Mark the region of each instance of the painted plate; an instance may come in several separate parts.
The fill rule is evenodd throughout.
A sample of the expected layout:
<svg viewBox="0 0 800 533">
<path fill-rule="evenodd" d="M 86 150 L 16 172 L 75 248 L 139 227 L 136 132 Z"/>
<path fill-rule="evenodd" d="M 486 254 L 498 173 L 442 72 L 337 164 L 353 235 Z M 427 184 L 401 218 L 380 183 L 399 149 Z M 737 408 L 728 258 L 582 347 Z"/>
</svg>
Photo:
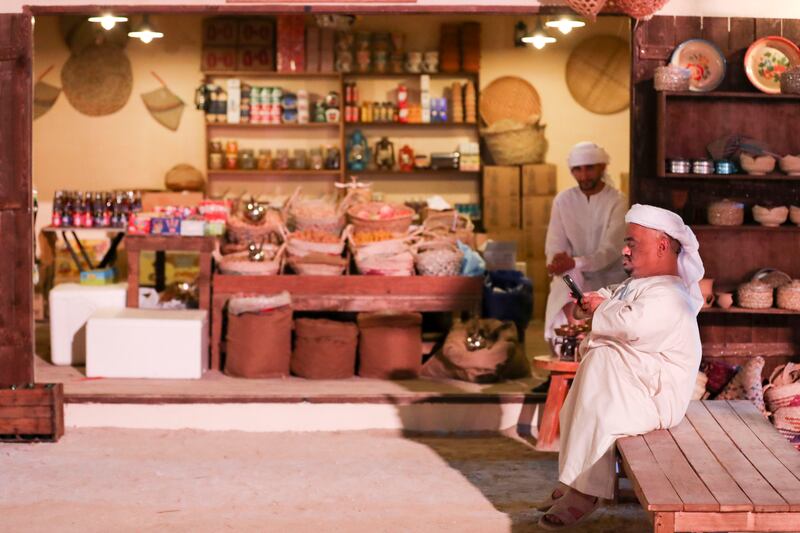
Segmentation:
<svg viewBox="0 0 800 533">
<path fill-rule="evenodd" d="M 701 39 L 690 39 L 680 44 L 674 51 L 671 58 L 670 64 L 679 66 L 691 70 L 692 74 L 690 81 L 690 90 L 697 92 L 708 92 L 717 88 L 723 80 L 726 72 L 726 60 L 720 50 L 711 42 Z"/>
<path fill-rule="evenodd" d="M 745 71 L 748 78 L 754 86 L 763 92 L 770 94 L 780 94 L 780 75 L 792 66 L 800 64 L 800 48 L 788 39 L 778 36 L 768 36 L 755 41 L 746 52 L 744 60 Z"/>
</svg>

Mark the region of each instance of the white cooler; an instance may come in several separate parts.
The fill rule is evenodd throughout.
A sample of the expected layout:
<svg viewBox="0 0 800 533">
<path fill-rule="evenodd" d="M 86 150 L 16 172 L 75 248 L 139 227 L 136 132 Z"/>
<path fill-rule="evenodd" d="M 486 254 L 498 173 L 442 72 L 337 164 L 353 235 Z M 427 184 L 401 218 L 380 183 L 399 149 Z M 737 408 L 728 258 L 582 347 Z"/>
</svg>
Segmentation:
<svg viewBox="0 0 800 533">
<path fill-rule="evenodd" d="M 100 309 L 123 309 L 126 305 L 127 282 L 103 286 L 89 286 L 70 283 L 56 285 L 49 294 L 51 349 L 51 361 L 57 365 L 84 364 L 86 356 L 85 324 L 91 314 Z"/>
<path fill-rule="evenodd" d="M 208 347 L 208 323 L 207 312 L 202 310 L 156 310 L 127 308 L 118 310 L 98 310 L 87 321 L 87 344 L 86 373 L 88 377 L 197 379 L 201 377 L 209 362 Z"/>
</svg>

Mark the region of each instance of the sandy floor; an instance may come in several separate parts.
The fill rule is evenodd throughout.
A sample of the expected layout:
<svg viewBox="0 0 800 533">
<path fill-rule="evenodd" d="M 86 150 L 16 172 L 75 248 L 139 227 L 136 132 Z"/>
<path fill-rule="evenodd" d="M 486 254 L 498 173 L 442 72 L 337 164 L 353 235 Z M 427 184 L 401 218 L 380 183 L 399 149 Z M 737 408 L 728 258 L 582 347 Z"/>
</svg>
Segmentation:
<svg viewBox="0 0 800 533">
<path fill-rule="evenodd" d="M 399 531 L 519 532 L 539 531 L 535 524 L 541 514 L 531 509 L 531 503 L 545 497 L 556 476 L 556 455 L 535 453 L 526 442 L 499 436 L 447 438 L 441 437 L 408 438 L 388 433 L 255 433 L 141 430 L 73 429 L 57 444 L 0 444 L 0 512 L 3 530 L 72 532 L 117 531 Z M 622 533 L 647 531 L 649 526 L 644 512 L 634 503 L 603 508 L 581 531 Z"/>
</svg>

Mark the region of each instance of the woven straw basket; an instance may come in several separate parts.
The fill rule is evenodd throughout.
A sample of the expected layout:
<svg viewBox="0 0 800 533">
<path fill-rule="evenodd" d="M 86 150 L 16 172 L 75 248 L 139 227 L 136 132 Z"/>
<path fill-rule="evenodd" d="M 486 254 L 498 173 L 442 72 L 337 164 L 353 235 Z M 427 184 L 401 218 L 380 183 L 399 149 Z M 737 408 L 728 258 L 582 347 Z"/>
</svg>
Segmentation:
<svg viewBox="0 0 800 533">
<path fill-rule="evenodd" d="M 287 263 L 296 274 L 303 275 L 313 275 L 328 276 L 343 275 L 348 265 L 348 260 L 344 258 L 331 256 L 320 254 L 312 254 L 304 257 L 291 257 L 287 259 Z"/>
<path fill-rule="evenodd" d="M 243 252 L 231 254 L 222 257 L 219 262 L 219 267 L 222 274 L 235 275 L 277 275 L 281 270 L 285 245 L 283 245 L 279 248 L 274 245 L 264 245 L 265 250 L 275 251 L 271 259 L 259 262 L 249 261 L 249 252 Z"/>
<path fill-rule="evenodd" d="M 417 271 L 420 275 L 435 276 L 455 276 L 460 274 L 463 254 L 452 241 L 444 240 L 437 241 L 421 242 L 415 246 L 415 264 Z"/>
<path fill-rule="evenodd" d="M 773 424 L 778 431 L 788 439 L 792 439 L 796 437 L 800 436 L 800 406 L 789 406 L 778 409 L 773 415 Z"/>
<path fill-rule="evenodd" d="M 648 20 L 670 0 L 614 0 L 614 3 L 617 8 L 634 18 Z"/>
<path fill-rule="evenodd" d="M 511 165 L 534 164 L 543 162 L 548 148 L 548 143 L 544 134 L 545 126 L 538 124 L 524 125 L 516 122 L 504 120 L 494 124 L 491 128 L 482 129 L 481 134 L 489 150 L 496 165 Z"/>
<path fill-rule="evenodd" d="M 769 379 L 769 384 L 764 387 L 764 397 L 768 411 L 775 413 L 780 408 L 789 406 L 796 397 L 800 396 L 800 364 L 790 363 L 776 367 Z"/>
<path fill-rule="evenodd" d="M 606 0 L 566 0 L 567 5 L 578 13 L 588 18 L 593 21 L 596 19 L 596 15 L 602 10 L 606 3 Z"/>
<path fill-rule="evenodd" d="M 227 237 L 230 242 L 237 243 L 242 243 L 257 242 L 263 240 L 269 241 L 271 234 L 281 234 L 283 226 L 282 220 L 277 211 L 270 209 L 265 217 L 260 224 L 254 224 L 246 222 L 236 216 L 230 218 L 227 225 Z"/>
<path fill-rule="evenodd" d="M 351 206 L 347 211 L 348 218 L 353 227 L 354 233 L 373 231 L 385 231 L 393 233 L 407 233 L 413 219 L 414 213 L 412 209 L 400 204 L 385 204 L 378 202 L 364 204 Z M 375 220 L 362 217 L 356 214 L 364 210 L 371 213 L 377 213 L 382 206 L 389 205 L 396 211 L 402 214 L 391 219 L 379 219 Z"/>
</svg>

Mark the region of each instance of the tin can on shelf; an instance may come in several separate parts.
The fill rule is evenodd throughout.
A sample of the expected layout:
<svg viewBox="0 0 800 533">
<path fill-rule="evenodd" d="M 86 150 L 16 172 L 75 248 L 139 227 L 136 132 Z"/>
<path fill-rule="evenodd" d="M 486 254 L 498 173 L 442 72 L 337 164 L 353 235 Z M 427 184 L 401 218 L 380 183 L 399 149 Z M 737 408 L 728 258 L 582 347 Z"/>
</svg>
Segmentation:
<svg viewBox="0 0 800 533">
<path fill-rule="evenodd" d="M 680 158 L 668 160 L 668 172 L 675 174 L 687 174 L 691 172 L 692 165 L 688 159 Z"/>
<path fill-rule="evenodd" d="M 692 161 L 692 172 L 695 174 L 711 174 L 715 172 L 714 164 L 713 160 L 707 159 L 697 159 Z"/>
</svg>

